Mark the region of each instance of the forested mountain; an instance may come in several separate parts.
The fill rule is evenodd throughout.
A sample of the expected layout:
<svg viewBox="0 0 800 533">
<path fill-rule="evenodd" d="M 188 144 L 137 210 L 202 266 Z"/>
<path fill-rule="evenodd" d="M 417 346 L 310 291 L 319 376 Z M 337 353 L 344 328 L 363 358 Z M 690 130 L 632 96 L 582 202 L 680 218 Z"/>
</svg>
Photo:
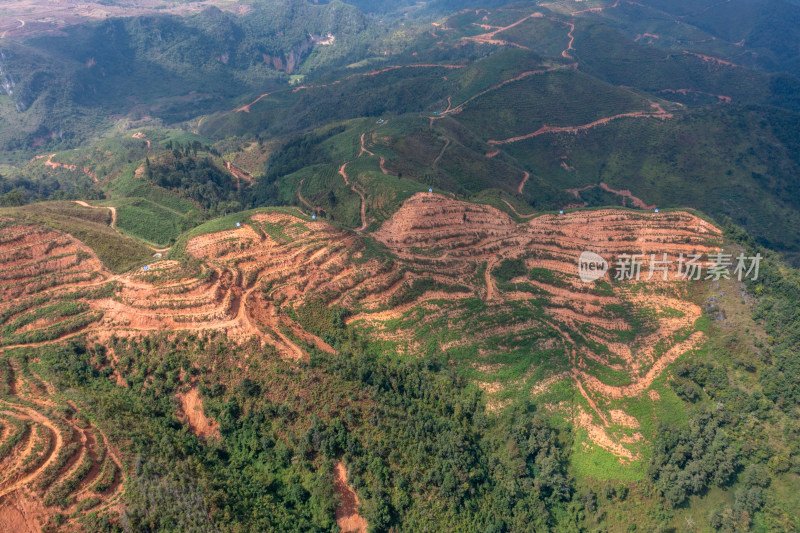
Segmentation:
<svg viewBox="0 0 800 533">
<path fill-rule="evenodd" d="M 112 19 L 68 28 L 58 35 L 37 37 L 22 43 L 3 43 L 0 47 L 0 70 L 5 80 L 4 88 L 11 105 L 2 114 L 10 123 L 24 125 L 22 131 L 5 131 L 1 140 L 11 149 L 54 140 L 74 145 L 92 133 L 92 128 L 107 127 L 113 121 L 159 119 L 167 123 L 187 119 L 210 109 L 218 108 L 243 94 L 285 85 L 292 74 L 313 72 L 317 68 L 343 64 L 348 59 L 366 53 L 374 36 L 364 16 L 354 8 L 338 2 L 318 7 L 299 0 L 260 3 L 249 9 L 247 16 L 237 16 L 211 6 L 196 15 L 183 18 L 170 15 Z"/>
</svg>

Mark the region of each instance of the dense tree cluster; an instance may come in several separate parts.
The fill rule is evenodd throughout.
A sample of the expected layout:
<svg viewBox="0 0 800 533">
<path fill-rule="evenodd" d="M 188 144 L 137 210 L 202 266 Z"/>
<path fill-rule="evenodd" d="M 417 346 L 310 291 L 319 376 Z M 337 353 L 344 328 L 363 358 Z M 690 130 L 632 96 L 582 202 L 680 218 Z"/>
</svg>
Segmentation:
<svg viewBox="0 0 800 533">
<path fill-rule="evenodd" d="M 144 165 L 144 176 L 157 185 L 175 192 L 179 195 L 193 201 L 205 212 L 212 216 L 241 210 L 243 208 L 241 186 L 237 187 L 236 180 L 227 171 L 222 169 L 208 156 L 197 157 L 198 150 L 203 148 L 197 141 L 195 145 L 174 145 L 171 152 L 155 161 L 146 158 Z"/>
<path fill-rule="evenodd" d="M 670 506 L 677 506 L 685 502 L 690 495 L 703 493 L 709 486 L 726 486 L 731 482 L 739 464 L 739 451 L 726 434 L 724 429 L 731 421 L 730 414 L 723 408 L 699 410 L 685 428 L 662 427 L 658 430 L 648 473 Z"/>
<path fill-rule="evenodd" d="M 584 504 L 575 493 L 567 469 L 569 436 L 553 427 L 531 407 L 521 406 L 496 419 L 486 417 L 480 391 L 469 384 L 448 365 L 440 361 L 402 360 L 378 355 L 340 326 L 329 329 L 335 343 L 364 348 L 359 355 L 344 352 L 341 357 L 314 357 L 310 365 L 292 368 L 270 354 L 249 372 L 224 367 L 254 349 L 231 347 L 223 337 L 152 337 L 139 340 L 114 340 L 110 343 L 127 386 L 119 388 L 110 379 L 106 348 L 77 342 L 37 350 L 42 374 L 97 416 L 121 447 L 131 473 L 123 516 L 119 522 L 92 523 L 98 530 L 157 531 L 184 529 L 203 531 L 331 531 L 336 503 L 332 473 L 334 461 L 347 463 L 351 482 L 362 501 L 361 511 L 373 530 L 442 528 L 444 524 L 482 531 L 548 530 Z M 175 395 L 182 383 L 198 380 L 206 411 L 219 423 L 220 439 L 199 439 L 180 422 Z M 308 395 L 323 401 L 315 404 L 302 398 Z M 302 393 L 275 393 L 285 387 Z"/>
</svg>

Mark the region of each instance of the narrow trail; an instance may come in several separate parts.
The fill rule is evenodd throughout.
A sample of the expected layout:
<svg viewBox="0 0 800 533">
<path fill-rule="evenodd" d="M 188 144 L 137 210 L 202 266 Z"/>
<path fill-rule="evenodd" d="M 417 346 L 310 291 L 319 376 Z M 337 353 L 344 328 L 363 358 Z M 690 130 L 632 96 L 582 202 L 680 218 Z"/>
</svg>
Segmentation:
<svg viewBox="0 0 800 533">
<path fill-rule="evenodd" d="M 366 73 L 350 75 L 345 79 L 351 79 L 355 77 L 359 77 L 374 76 L 383 73 L 395 70 L 407 68 L 444 68 L 450 70 L 465 68 L 465 65 L 451 64 L 415 64 L 411 65 L 400 65 L 392 66 Z"/>
<path fill-rule="evenodd" d="M 652 104 L 659 109 L 655 112 L 640 111 L 624 113 L 600 119 L 587 124 L 576 126 L 567 126 L 561 127 L 544 125 L 534 132 L 523 135 L 500 140 L 488 140 L 487 143 L 491 145 L 500 145 L 517 142 L 548 133 L 576 133 L 594 128 L 622 118 L 657 118 L 663 121 L 672 118 L 674 114 L 666 112 L 656 104 Z"/>
<path fill-rule="evenodd" d="M 341 165 L 338 172 L 342 177 L 346 185 L 354 192 L 359 195 L 361 202 L 360 210 L 361 226 L 354 231 L 362 232 L 367 228 L 368 224 L 366 213 L 366 197 L 363 191 L 354 184 L 351 183 L 346 171 L 347 165 L 353 161 L 349 161 Z M 366 131 L 360 135 L 360 150 L 356 159 L 365 155 L 372 156 L 377 155 L 366 148 L 365 141 Z M 384 175 L 389 175 L 384 166 L 385 161 L 383 157 L 379 155 L 380 159 L 379 167 Z"/>
<path fill-rule="evenodd" d="M 371 156 L 376 156 L 376 154 L 367 149 L 365 145 L 365 138 L 366 132 L 362 134 L 360 139 L 361 143 L 361 150 L 358 157 L 360 157 L 365 154 Z M 379 159 L 379 167 L 381 171 L 384 175 L 389 175 L 389 174 L 385 167 L 385 159 L 383 155 L 378 155 Z"/>
<path fill-rule="evenodd" d="M 684 54 L 693 56 L 698 58 L 702 60 L 707 63 L 713 63 L 722 66 L 741 68 L 745 68 L 741 65 L 737 64 L 715 57 L 696 53 L 687 51 L 683 51 Z"/>
<path fill-rule="evenodd" d="M 443 112 L 435 117 L 436 119 L 441 118 L 446 115 L 459 113 L 463 108 L 467 104 L 482 96 L 499 89 L 508 84 L 513 83 L 534 75 L 543 74 L 555 71 L 569 69 L 577 69 L 577 62 L 569 65 L 561 65 L 544 69 L 540 69 L 524 72 L 514 77 L 494 85 L 470 97 L 456 106 L 452 107 L 450 101 L 450 97 L 448 97 L 448 108 Z"/>
<path fill-rule="evenodd" d="M 583 187 L 577 188 L 566 189 L 566 192 L 574 195 L 577 199 L 582 200 L 580 192 L 598 187 L 599 187 L 608 192 L 629 200 L 634 207 L 645 210 L 651 210 L 656 208 L 658 206 L 648 204 L 639 198 L 633 195 L 630 190 L 617 190 L 610 187 L 605 182 L 601 182 L 598 184 L 588 185 Z"/>
<path fill-rule="evenodd" d="M 732 103 L 732 97 L 730 96 L 723 95 L 690 89 L 686 88 L 681 89 L 663 89 L 658 91 L 658 93 L 677 94 L 685 95 L 692 94 L 699 94 L 707 96 L 714 97 L 721 101 L 725 103 Z"/>
<path fill-rule="evenodd" d="M 81 171 L 86 175 L 91 178 L 92 178 L 94 183 L 98 183 L 99 181 L 95 173 L 91 171 L 88 167 L 78 167 L 77 165 L 54 162 L 53 163 L 52 158 L 58 155 L 54 153 L 49 155 L 47 160 L 44 165 L 51 168 L 63 168 L 74 172 Z M 40 159 L 40 156 L 37 156 L 36 159 Z"/>
<path fill-rule="evenodd" d="M 463 37 L 461 41 L 472 41 L 477 43 L 513 46 L 521 49 L 530 50 L 527 47 L 513 42 L 495 38 L 497 34 L 515 27 L 532 18 L 542 18 L 543 14 L 539 12 L 535 12 L 526 16 L 507 26 L 503 27 L 490 26 L 485 28 L 493 28 L 493 30 L 487 33 L 469 37 Z"/>
<path fill-rule="evenodd" d="M 320 211 L 320 208 L 318 208 L 309 203 L 301 194 L 301 190 L 303 186 L 305 178 L 303 178 L 300 182 L 298 187 L 297 194 L 299 200 L 306 206 L 314 212 Z"/>
<path fill-rule="evenodd" d="M 230 112 L 244 112 L 249 113 L 252 106 L 270 95 L 282 93 L 290 91 L 294 93 L 301 91 L 327 87 L 339 84 L 344 80 L 337 80 L 331 83 L 315 85 L 303 85 L 295 87 L 288 87 L 261 94 L 255 99 L 249 103 L 235 108 Z M 353 74 L 343 79 L 348 80 L 360 77 L 374 76 L 395 70 L 409 68 L 442 68 L 450 70 L 465 68 L 465 65 L 451 64 L 414 64 L 410 65 L 396 65 L 365 73 Z M 197 125 L 198 128 L 205 117 L 202 117 Z"/>
<path fill-rule="evenodd" d="M 112 219 L 110 225 L 110 227 L 122 235 L 125 235 L 119 231 L 117 227 L 117 212 L 115 206 L 93 206 L 84 201 L 76 200 L 75 203 L 84 207 L 95 209 L 108 209 L 111 213 Z M 168 252 L 172 247 L 157 248 L 153 246 L 148 246 L 148 248 L 157 253 L 161 253 Z M 112 280 L 107 280 L 103 282 L 105 283 Z M 119 275 L 114 277 L 119 278 Z"/>
<path fill-rule="evenodd" d="M 440 161 L 451 142 L 451 138 L 445 137 L 445 141 L 446 141 L 439 154 L 437 155 L 432 164 L 432 168 L 436 169 L 438 165 L 439 161 Z"/>
<path fill-rule="evenodd" d="M 362 224 L 356 231 L 359 232 L 363 232 L 368 225 L 366 217 L 366 199 L 364 193 L 358 188 L 350 183 L 349 179 L 346 172 L 346 167 L 349 163 L 349 162 L 342 165 L 339 170 L 339 174 L 343 177 L 345 184 L 349 186 L 352 191 L 359 195 L 361 202 L 360 213 Z"/>
<path fill-rule="evenodd" d="M 601 12 L 605 10 L 619 7 L 621 3 L 621 0 L 617 0 L 613 5 L 600 7 L 594 7 L 576 11 L 571 12 L 570 15 L 573 16 L 584 13 L 591 12 Z M 634 2 L 628 2 L 632 4 Z"/>
<path fill-rule="evenodd" d="M 502 201 L 513 211 L 516 216 L 524 219 L 531 218 L 535 217 L 539 215 L 539 213 L 534 213 L 526 215 L 521 214 L 517 211 L 515 207 L 510 204 L 509 202 L 504 199 Z"/>
<path fill-rule="evenodd" d="M 108 209 L 111 213 L 111 218 L 112 216 L 110 227 L 116 230 L 117 216 L 117 212 L 115 207 L 111 206 L 93 206 L 84 201 L 77 200 L 75 203 L 84 207 L 95 209 Z"/>
<path fill-rule="evenodd" d="M 526 183 L 528 181 L 530 177 L 530 173 L 526 171 L 525 170 L 523 178 L 519 184 L 518 188 L 518 192 L 519 194 L 523 194 L 523 190 Z"/>
</svg>

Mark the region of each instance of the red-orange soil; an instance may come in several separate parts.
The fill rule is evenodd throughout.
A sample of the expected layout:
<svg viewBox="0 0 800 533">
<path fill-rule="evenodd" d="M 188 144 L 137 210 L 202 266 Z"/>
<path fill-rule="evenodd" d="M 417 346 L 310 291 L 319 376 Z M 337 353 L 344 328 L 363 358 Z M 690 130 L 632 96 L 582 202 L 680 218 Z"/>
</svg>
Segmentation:
<svg viewBox="0 0 800 533">
<path fill-rule="evenodd" d="M 339 461 L 335 467 L 334 471 L 335 477 L 335 489 L 339 498 L 339 503 L 336 508 L 335 515 L 337 524 L 343 533 L 366 533 L 368 530 L 368 525 L 365 519 L 357 513 L 359 504 L 358 496 L 348 484 L 346 467 Z"/>
<path fill-rule="evenodd" d="M 122 484 L 121 462 L 117 452 L 110 444 L 101 429 L 79 416 L 65 414 L 67 408 L 79 414 L 80 407 L 70 401 L 54 397 L 54 389 L 33 373 L 25 377 L 12 362 L 10 395 L 0 400 L 0 416 L 6 424 L 12 421 L 28 425 L 22 439 L 0 463 L 0 530 L 17 532 L 40 531 L 52 515 L 62 512 L 66 518 L 66 529 L 76 525 L 72 518 L 80 503 L 89 498 L 97 499 L 96 510 L 115 509 L 121 496 Z M 66 507 L 48 503 L 48 494 L 65 480 L 73 477 L 79 481 L 67 495 Z"/>
<path fill-rule="evenodd" d="M 186 418 L 191 429 L 198 436 L 203 438 L 218 437 L 219 433 L 218 424 L 213 420 L 207 417 L 203 409 L 203 402 L 199 395 L 199 391 L 195 386 L 187 392 L 178 393 L 177 398 L 181 406 L 180 412 L 182 416 Z"/>
<path fill-rule="evenodd" d="M 47 161 L 45 162 L 45 166 L 52 168 L 63 168 L 73 172 L 77 172 L 79 171 L 92 178 L 95 183 L 99 182 L 96 174 L 87 167 L 79 167 L 73 164 L 68 164 L 56 162 L 53 162 L 52 159 L 56 154 L 49 154 Z"/>
<path fill-rule="evenodd" d="M 552 126 L 544 125 L 534 132 L 527 134 L 500 140 L 487 140 L 488 144 L 493 145 L 499 145 L 517 142 L 548 133 L 571 133 L 573 134 L 607 124 L 612 121 L 624 118 L 657 118 L 663 120 L 667 120 L 673 117 L 673 114 L 665 111 L 656 103 L 651 104 L 656 110 L 652 112 L 648 112 L 642 111 L 623 113 L 601 119 L 585 124 L 577 126 Z"/>
<path fill-rule="evenodd" d="M 680 253 L 712 252 L 721 232 L 709 223 L 687 212 L 649 213 L 610 209 L 569 212 L 564 215 L 540 215 L 520 223 L 491 206 L 463 202 L 433 193 L 417 193 L 369 237 L 289 213 L 269 212 L 254 214 L 240 226 L 192 238 L 185 246 L 185 255 L 198 264 L 166 260 L 150 263 L 148 271 L 138 270 L 114 276 L 99 261 L 93 251 L 69 235 L 36 226 L 12 223 L 0 229 L 0 313 L 7 312 L 5 325 L 21 319 L 19 330 L 35 322 L 24 318 L 34 310 L 13 307 L 42 297 L 50 301 L 82 290 L 69 300 L 84 303 L 86 322 L 76 329 L 67 327 L 73 316 L 35 324 L 9 342 L 29 346 L 50 342 L 36 337 L 51 328 L 62 328 L 54 341 L 82 333 L 91 337 L 143 335 L 158 331 L 224 331 L 234 343 L 255 337 L 289 359 L 306 359 L 309 346 L 331 354 L 336 350 L 306 330 L 285 311 L 289 304 L 296 310 L 305 305 L 340 305 L 352 311 L 347 323 L 372 326 L 374 335 L 414 343 L 413 335 L 401 328 L 385 329 L 384 322 L 419 310 L 427 321 L 454 312 L 442 308 L 468 298 L 485 299 L 488 313 L 501 312 L 509 305 L 535 299 L 544 311 L 543 323 L 560 333 L 562 344 L 572 351 L 573 369 L 571 376 L 588 396 L 623 397 L 649 393 L 649 386 L 671 361 L 703 340 L 702 334 L 680 337 L 700 315 L 700 308 L 674 291 L 632 291 L 628 282 L 615 283 L 610 293 L 596 293 L 577 278 L 577 260 L 582 251 L 595 251 L 612 263 L 622 253 L 642 253 L 645 278 L 649 254 L 665 254 L 674 261 Z M 522 259 L 527 269 L 544 268 L 553 273 L 554 279 L 523 279 L 539 293 L 509 289 L 495 280 L 495 269 L 505 259 Z M 615 335 L 632 327 L 605 309 L 623 303 L 652 310 L 658 318 L 651 331 L 624 342 Z M 608 386 L 587 371 L 587 361 L 615 368 L 631 376 L 628 386 Z M 584 345 L 577 347 L 567 332 L 580 331 L 589 340 L 608 346 L 610 354 L 595 353 Z M 379 241 L 394 259 L 362 258 L 368 237 Z M 422 279 L 437 281 L 438 287 L 405 297 L 413 283 Z M 188 407 L 185 411 L 194 429 L 207 426 L 191 416 L 202 413 Z M 647 286 L 671 288 L 657 276 Z M 609 418 L 590 413 L 601 425 Z M 344 167 L 341 171 L 347 185 L 352 184 Z M 456 339 L 454 345 L 475 339 Z"/>
</svg>

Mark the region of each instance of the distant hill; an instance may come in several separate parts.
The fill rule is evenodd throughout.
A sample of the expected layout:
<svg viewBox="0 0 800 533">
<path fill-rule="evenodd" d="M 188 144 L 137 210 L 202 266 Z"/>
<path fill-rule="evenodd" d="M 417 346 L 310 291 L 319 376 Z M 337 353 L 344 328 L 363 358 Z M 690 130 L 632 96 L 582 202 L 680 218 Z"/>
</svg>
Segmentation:
<svg viewBox="0 0 800 533">
<path fill-rule="evenodd" d="M 73 145 L 91 136 L 91 132 L 122 119 L 167 122 L 181 121 L 219 107 L 242 94 L 287 84 L 290 75 L 311 72 L 323 66 L 342 64 L 368 45 L 369 31 L 364 16 L 352 7 L 339 3 L 322 6 L 314 6 L 299 0 L 259 4 L 244 18 L 210 7 L 193 17 L 151 16 L 114 19 L 67 28 L 64 35 L 38 37 L 21 44 L 6 42 L 0 43 L 0 64 L 7 100 L 0 103 L 0 115 L 11 124 L 20 126 L 0 134 L 0 142 L 10 150 L 62 142 Z"/>
</svg>

